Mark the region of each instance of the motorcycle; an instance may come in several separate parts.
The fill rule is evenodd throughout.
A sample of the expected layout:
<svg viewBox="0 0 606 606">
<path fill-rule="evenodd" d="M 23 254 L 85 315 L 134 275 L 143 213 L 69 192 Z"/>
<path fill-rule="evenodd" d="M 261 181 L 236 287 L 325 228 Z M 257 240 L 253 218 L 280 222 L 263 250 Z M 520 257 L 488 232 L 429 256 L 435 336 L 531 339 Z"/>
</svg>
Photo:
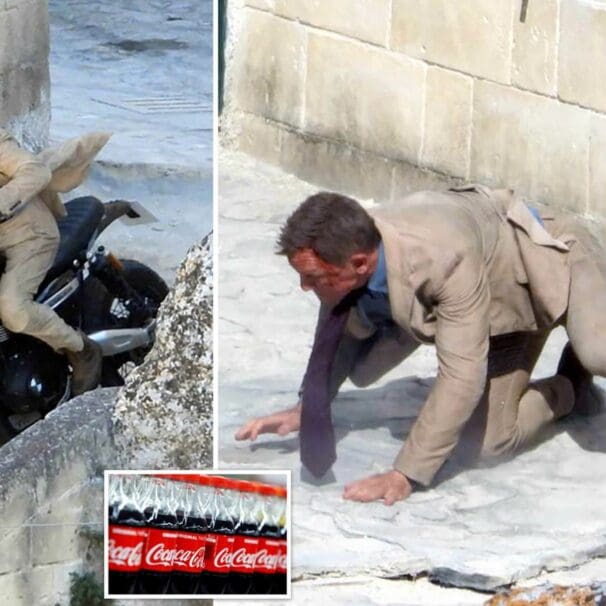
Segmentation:
<svg viewBox="0 0 606 606">
<path fill-rule="evenodd" d="M 124 384 L 124 375 L 132 366 L 140 364 L 154 343 L 157 311 L 168 292 L 167 284 L 156 272 L 138 261 L 119 259 L 95 241 L 112 222 L 124 215 L 134 219 L 140 216 L 134 204 L 121 200 L 104 203 L 91 195 L 74 199 L 64 204 L 68 215 L 58 221 L 61 238 L 58 253 L 35 298 L 37 302 L 49 306 L 70 325 L 81 330 L 100 345 L 103 353 L 101 386 L 118 386 Z M 29 336 L 9 332 L 0 322 L 0 443 L 6 441 L 70 398 L 71 394 L 71 370 L 66 357 L 39 340 Z"/>
</svg>

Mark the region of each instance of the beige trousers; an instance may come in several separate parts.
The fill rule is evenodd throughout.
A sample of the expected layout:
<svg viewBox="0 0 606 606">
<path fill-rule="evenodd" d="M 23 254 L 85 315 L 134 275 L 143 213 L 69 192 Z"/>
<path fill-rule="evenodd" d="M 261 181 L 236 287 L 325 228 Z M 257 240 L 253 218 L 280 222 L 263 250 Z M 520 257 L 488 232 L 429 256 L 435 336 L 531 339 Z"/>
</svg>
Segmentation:
<svg viewBox="0 0 606 606">
<path fill-rule="evenodd" d="M 548 332 L 538 333 L 517 333 L 491 338 L 489 351 L 487 387 L 481 400 L 465 431 L 466 440 L 472 438 L 471 450 L 486 457 L 498 456 L 515 451 L 531 443 L 545 427 L 571 411 L 574 403 L 573 387 L 570 381 L 560 376 L 556 376 L 530 383 L 530 376 L 547 337 Z M 404 360 L 419 345 L 401 329 L 384 329 L 369 339 L 360 341 L 348 335 L 343 338 L 334 363 L 331 378 L 332 395 L 336 395 L 339 387 L 346 378 L 350 378 L 355 385 L 362 387 L 368 386 Z"/>
<path fill-rule="evenodd" d="M 12 332 L 30 335 L 43 341 L 56 350 L 64 348 L 73 351 L 80 351 L 83 347 L 82 337 L 69 326 L 48 306 L 37 304 L 33 299 L 48 270 L 52 266 L 59 244 L 59 232 L 55 218 L 43 202 L 37 197 L 30 202 L 12 219 L 0 224 L 0 251 L 6 258 L 6 269 L 0 280 L 0 318 L 4 326 Z"/>
</svg>

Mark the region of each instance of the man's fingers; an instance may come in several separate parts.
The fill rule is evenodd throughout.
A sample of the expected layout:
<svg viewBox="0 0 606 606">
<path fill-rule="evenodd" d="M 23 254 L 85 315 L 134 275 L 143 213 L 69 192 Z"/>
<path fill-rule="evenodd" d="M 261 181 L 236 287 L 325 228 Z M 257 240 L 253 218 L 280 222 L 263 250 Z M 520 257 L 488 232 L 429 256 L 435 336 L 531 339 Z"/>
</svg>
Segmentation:
<svg viewBox="0 0 606 606">
<path fill-rule="evenodd" d="M 255 441 L 261 431 L 263 425 L 263 421 L 262 420 L 258 420 L 252 423 L 249 437 L 250 441 Z"/>
<path fill-rule="evenodd" d="M 401 498 L 397 492 L 393 490 L 389 489 L 388 489 L 384 497 L 384 504 L 387 506 L 391 506 L 397 501 L 401 499 Z"/>
<path fill-rule="evenodd" d="M 248 438 L 250 431 L 250 423 L 243 427 L 238 430 L 234 436 L 236 440 L 244 440 Z"/>
<path fill-rule="evenodd" d="M 235 440 L 244 440 L 248 439 L 254 441 L 257 437 L 259 432 L 259 428 L 260 420 L 254 420 L 249 422 L 239 430 L 235 435 Z"/>
<path fill-rule="evenodd" d="M 281 436 L 286 436 L 291 430 L 290 426 L 286 423 L 282 423 L 278 426 L 277 430 L 277 434 Z"/>
<path fill-rule="evenodd" d="M 380 497 L 374 496 L 374 491 L 367 481 L 362 480 L 352 483 L 345 487 L 343 495 L 345 499 L 364 502 L 374 500 Z"/>
</svg>

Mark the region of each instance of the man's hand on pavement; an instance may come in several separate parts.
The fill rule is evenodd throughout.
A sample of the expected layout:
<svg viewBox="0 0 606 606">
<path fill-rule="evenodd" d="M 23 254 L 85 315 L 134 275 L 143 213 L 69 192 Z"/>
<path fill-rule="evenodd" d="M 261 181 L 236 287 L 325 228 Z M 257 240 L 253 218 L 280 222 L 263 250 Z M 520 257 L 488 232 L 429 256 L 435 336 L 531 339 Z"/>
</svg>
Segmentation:
<svg viewBox="0 0 606 606">
<path fill-rule="evenodd" d="M 408 479 L 401 473 L 395 470 L 375 475 L 351 483 L 346 486 L 343 493 L 343 498 L 349 500 L 366 502 L 383 499 L 385 505 L 392 505 L 397 501 L 406 499 L 412 493 L 412 487 Z"/>
<path fill-rule="evenodd" d="M 298 405 L 294 407 L 274 414 L 256 418 L 249 421 L 238 430 L 235 435 L 235 440 L 249 440 L 254 441 L 260 433 L 275 433 L 281 436 L 284 436 L 291 432 L 296 431 L 300 428 L 301 406 Z"/>
</svg>

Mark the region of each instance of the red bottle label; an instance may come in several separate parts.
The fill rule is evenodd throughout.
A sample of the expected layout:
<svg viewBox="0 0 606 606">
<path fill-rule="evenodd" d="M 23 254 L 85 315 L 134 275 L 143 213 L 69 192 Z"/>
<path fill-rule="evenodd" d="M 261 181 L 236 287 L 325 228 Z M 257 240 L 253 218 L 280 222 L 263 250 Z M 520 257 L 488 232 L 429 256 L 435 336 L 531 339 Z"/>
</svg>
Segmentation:
<svg viewBox="0 0 606 606">
<path fill-rule="evenodd" d="M 224 574 L 229 572 L 231 565 L 231 558 L 233 550 L 234 540 L 234 536 L 229 536 L 216 534 L 216 535 L 211 534 L 207 536 L 207 543 L 204 567 L 205 571 Z"/>
<path fill-rule="evenodd" d="M 265 574 L 272 574 L 276 572 L 277 567 L 280 556 L 280 542 L 276 540 L 270 539 L 260 538 L 255 565 L 254 572 Z"/>
<path fill-rule="evenodd" d="M 288 561 L 287 554 L 287 544 L 286 540 L 280 540 L 276 542 L 280 543 L 278 549 L 279 550 L 276 570 L 276 573 L 283 574 L 287 574 L 287 565 Z"/>
<path fill-rule="evenodd" d="M 243 574 L 252 574 L 254 570 L 259 544 L 259 538 L 254 537 L 236 536 L 231 560 L 231 571 Z"/>
<path fill-rule="evenodd" d="M 176 550 L 173 565 L 173 571 L 194 574 L 200 573 L 204 567 L 204 559 L 206 547 L 206 535 L 202 535 L 188 532 L 177 532 Z"/>
<path fill-rule="evenodd" d="M 145 553 L 141 567 L 146 570 L 150 570 L 156 572 L 162 572 L 166 573 L 172 570 L 176 552 L 177 533 L 171 530 L 153 529 L 149 529 L 149 534 Z"/>
<path fill-rule="evenodd" d="M 137 572 L 141 567 L 143 555 L 148 534 L 147 529 L 126 528 L 118 525 L 110 525 L 108 531 L 109 538 L 108 543 L 108 564 L 109 570 L 120 572 Z"/>
</svg>

